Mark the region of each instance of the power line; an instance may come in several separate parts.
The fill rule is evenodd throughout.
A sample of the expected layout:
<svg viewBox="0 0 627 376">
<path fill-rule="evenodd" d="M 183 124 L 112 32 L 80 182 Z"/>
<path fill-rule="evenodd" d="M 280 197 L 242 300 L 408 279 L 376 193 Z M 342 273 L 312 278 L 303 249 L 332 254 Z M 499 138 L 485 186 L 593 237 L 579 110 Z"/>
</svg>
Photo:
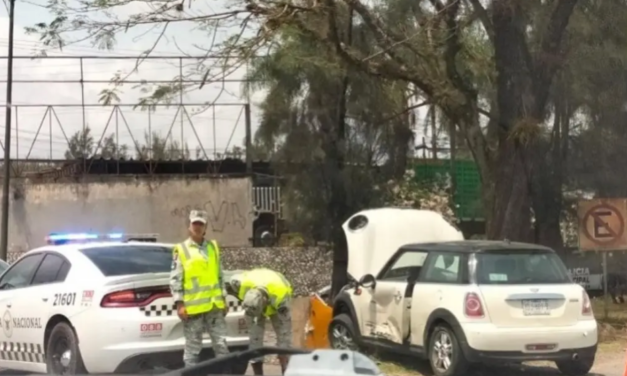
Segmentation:
<svg viewBox="0 0 627 376">
<path fill-rule="evenodd" d="M 115 48 L 114 50 L 110 50 L 102 49 L 92 46 L 77 44 L 69 45 L 60 50 L 54 47 L 46 47 L 37 41 L 15 39 L 16 46 L 25 48 L 44 50 L 48 53 L 65 54 L 69 57 L 76 56 L 67 53 L 82 53 L 88 50 L 90 53 L 97 52 L 104 54 L 113 54 L 117 52 L 127 53 L 130 57 L 136 57 L 146 52 L 146 49 Z M 150 51 L 153 53 L 166 55 L 172 54 L 172 51 L 168 51 L 155 49 Z M 8 43 L 8 39 L 0 37 L 0 43 Z"/>
</svg>

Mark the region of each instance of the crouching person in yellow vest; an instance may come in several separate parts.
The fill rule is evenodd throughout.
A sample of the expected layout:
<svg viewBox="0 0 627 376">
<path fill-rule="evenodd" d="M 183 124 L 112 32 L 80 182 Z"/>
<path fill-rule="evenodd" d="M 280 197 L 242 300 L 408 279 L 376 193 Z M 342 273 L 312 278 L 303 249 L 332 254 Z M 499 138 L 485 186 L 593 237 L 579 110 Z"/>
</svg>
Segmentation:
<svg viewBox="0 0 627 376">
<path fill-rule="evenodd" d="M 282 274 L 268 269 L 261 268 L 243 272 L 232 276 L 226 283 L 226 289 L 229 294 L 237 297 L 242 303 L 250 334 L 250 349 L 261 347 L 263 343 L 266 319 L 269 318 L 276 333 L 278 347 L 291 347 L 292 337 L 291 311 L 290 307 L 293 291 L 291 285 Z M 263 357 L 251 360 L 254 375 L 263 375 Z M 278 356 L 283 374 L 287 366 L 288 356 Z"/>
<path fill-rule="evenodd" d="M 183 360 L 186 366 L 197 364 L 199 360 L 199 355 L 203 347 L 203 335 L 205 331 L 209 333 L 215 355 L 222 356 L 229 353 L 226 341 L 227 329 L 225 318 L 226 312 L 225 299 L 223 295 L 223 282 L 219 247 L 216 241 L 208 241 L 204 239 L 207 223 L 207 212 L 194 210 L 189 215 L 188 239 L 174 247 L 170 286 L 178 316 L 183 322 L 185 341 Z M 227 369 L 224 374 L 229 374 Z"/>
</svg>

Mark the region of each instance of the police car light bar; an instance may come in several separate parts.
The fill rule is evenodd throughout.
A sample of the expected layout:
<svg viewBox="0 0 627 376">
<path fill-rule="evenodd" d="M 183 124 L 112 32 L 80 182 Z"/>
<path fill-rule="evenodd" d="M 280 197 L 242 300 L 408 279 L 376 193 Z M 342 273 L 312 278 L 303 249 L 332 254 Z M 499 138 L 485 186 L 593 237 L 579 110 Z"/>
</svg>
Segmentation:
<svg viewBox="0 0 627 376">
<path fill-rule="evenodd" d="M 81 233 L 76 233 L 78 234 L 57 234 L 51 235 L 47 238 L 52 241 L 76 240 L 80 240 L 97 239 L 97 235 Z"/>
<path fill-rule="evenodd" d="M 120 241 L 124 242 L 125 241 L 156 242 L 158 238 L 158 234 L 133 234 L 115 233 L 103 234 L 81 233 L 63 233 L 65 234 L 52 233 L 46 239 L 48 244 L 65 244 L 73 242 L 98 241 Z"/>
</svg>

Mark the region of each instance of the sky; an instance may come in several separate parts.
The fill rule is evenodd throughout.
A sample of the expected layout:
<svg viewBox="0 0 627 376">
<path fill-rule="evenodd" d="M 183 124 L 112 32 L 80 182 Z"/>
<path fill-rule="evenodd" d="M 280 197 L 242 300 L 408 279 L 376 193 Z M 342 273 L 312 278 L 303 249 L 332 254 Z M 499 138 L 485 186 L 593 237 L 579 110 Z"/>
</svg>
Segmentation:
<svg viewBox="0 0 627 376">
<path fill-rule="evenodd" d="M 212 82 L 199 89 L 190 90 L 183 97 L 183 107 L 176 103 L 168 108 L 162 107 L 151 113 L 132 108 L 144 94 L 132 84 L 124 84 L 119 95 L 121 106 L 117 109 L 100 105 L 98 99 L 101 91 L 112 86 L 107 82 L 119 71 L 124 76 L 130 73 L 127 80 L 170 80 L 179 74 L 179 59 L 144 60 L 136 72 L 132 73 L 136 60 L 83 59 L 84 80 L 103 81 L 98 83 L 84 83 L 85 110 L 81 106 L 83 93 L 80 83 L 80 56 L 125 56 L 136 57 L 159 41 L 151 56 L 202 55 L 206 52 L 196 46 L 207 47 L 211 40 L 206 31 L 198 30 L 198 25 L 191 23 L 170 24 L 163 37 L 159 39 L 160 31 L 145 27 L 134 28 L 116 37 L 117 42 L 112 50 L 100 50 L 87 41 L 65 47 L 61 50 L 47 50 L 48 56 L 63 56 L 63 59 L 14 59 L 12 135 L 11 158 L 44 158 L 61 159 L 67 148 L 67 138 L 88 124 L 97 142 L 104 135 L 116 134 L 119 143 L 128 145 L 132 150 L 135 142 L 144 145 L 146 132 L 155 132 L 164 137 L 170 132 L 169 140 L 184 141 L 192 151 L 200 147 L 210 159 L 234 146 L 242 146 L 245 137 L 244 104 L 249 101 L 243 97 L 241 80 L 246 72 L 245 66 L 224 78 L 230 82 Z M 24 28 L 39 22 L 49 22 L 51 17 L 45 8 L 46 0 L 16 0 L 15 37 L 14 55 L 30 57 L 42 48 L 37 35 L 26 35 Z M 0 4 L 0 81 L 6 81 L 8 45 L 8 10 Z M 250 98 L 252 132 L 256 130 L 260 117 L 258 106 L 266 94 L 261 90 Z M 194 8 L 185 12 L 201 12 L 218 11 L 215 0 L 194 0 Z M 147 10 L 142 3 L 132 3 L 116 13 L 123 18 Z M 0 103 L 6 103 L 6 82 L 0 85 Z M 217 40 L 222 39 L 233 32 L 233 28 L 220 30 Z M 74 81 L 60 83 L 44 82 L 24 83 L 19 80 L 43 81 L 48 80 Z M 5 108 L 0 110 L 0 125 L 5 123 Z M 184 67 L 191 66 L 195 60 L 183 59 Z M 416 142 L 422 143 L 422 131 Z M 0 129 L 4 133 L 4 125 Z"/>
</svg>

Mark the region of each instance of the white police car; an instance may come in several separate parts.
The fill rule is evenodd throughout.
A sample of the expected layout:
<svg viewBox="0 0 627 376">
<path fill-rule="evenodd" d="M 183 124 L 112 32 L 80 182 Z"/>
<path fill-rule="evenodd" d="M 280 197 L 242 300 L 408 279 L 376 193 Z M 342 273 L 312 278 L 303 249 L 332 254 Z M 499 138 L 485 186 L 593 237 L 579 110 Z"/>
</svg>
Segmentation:
<svg viewBox="0 0 627 376">
<path fill-rule="evenodd" d="M 155 369 L 181 367 L 184 343 L 183 326 L 176 314 L 169 288 L 173 244 L 156 243 L 156 236 L 129 236 L 121 234 L 98 235 L 92 234 L 56 234 L 48 237 L 48 245 L 27 252 L 0 276 L 0 368 L 57 374 L 118 373 L 150 371 Z M 229 310 L 227 320 L 228 332 L 227 343 L 232 350 L 248 348 L 249 338 L 242 310 L 238 312 L 238 303 L 228 296 Z M 212 357 L 211 342 L 206 333 L 201 358 Z M 245 364 L 231 372 L 244 374 Z"/>
</svg>

